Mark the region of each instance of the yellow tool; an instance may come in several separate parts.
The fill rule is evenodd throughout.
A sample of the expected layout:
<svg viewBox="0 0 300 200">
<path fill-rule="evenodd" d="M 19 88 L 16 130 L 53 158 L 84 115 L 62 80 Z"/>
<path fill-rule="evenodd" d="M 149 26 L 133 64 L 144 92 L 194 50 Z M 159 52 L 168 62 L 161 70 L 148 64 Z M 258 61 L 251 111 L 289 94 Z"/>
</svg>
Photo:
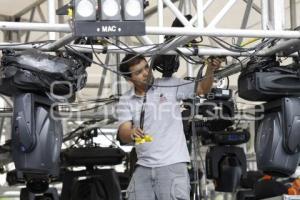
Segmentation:
<svg viewBox="0 0 300 200">
<path fill-rule="evenodd" d="M 72 8 L 68 8 L 67 11 L 67 16 L 71 18 L 73 17 L 73 9 Z"/>
<path fill-rule="evenodd" d="M 146 142 L 152 142 L 153 141 L 153 137 L 149 135 L 145 135 L 144 137 L 140 138 L 136 138 L 135 141 L 136 146 L 137 145 L 142 144 Z"/>
</svg>

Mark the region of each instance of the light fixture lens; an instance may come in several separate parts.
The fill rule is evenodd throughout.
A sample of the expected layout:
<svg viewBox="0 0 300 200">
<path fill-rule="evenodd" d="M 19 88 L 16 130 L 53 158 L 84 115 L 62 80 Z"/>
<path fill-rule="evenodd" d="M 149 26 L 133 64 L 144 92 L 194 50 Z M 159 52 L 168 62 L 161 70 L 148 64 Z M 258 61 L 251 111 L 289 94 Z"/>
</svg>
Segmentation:
<svg viewBox="0 0 300 200">
<path fill-rule="evenodd" d="M 103 6 L 103 12 L 104 12 L 106 16 L 111 17 L 116 16 L 119 12 L 119 4 L 114 0 L 108 0 L 104 1 L 104 2 L 102 6 Z"/>
<path fill-rule="evenodd" d="M 136 0 L 130 0 L 126 3 L 125 7 L 125 11 L 126 9 L 127 14 L 133 17 L 134 17 L 138 16 L 141 12 L 142 10 L 140 1 Z"/>
<path fill-rule="evenodd" d="M 88 0 L 84 0 L 80 1 L 77 5 L 76 9 L 78 14 L 83 17 L 89 17 L 94 14 L 95 10 L 94 6 L 92 2 Z"/>
</svg>

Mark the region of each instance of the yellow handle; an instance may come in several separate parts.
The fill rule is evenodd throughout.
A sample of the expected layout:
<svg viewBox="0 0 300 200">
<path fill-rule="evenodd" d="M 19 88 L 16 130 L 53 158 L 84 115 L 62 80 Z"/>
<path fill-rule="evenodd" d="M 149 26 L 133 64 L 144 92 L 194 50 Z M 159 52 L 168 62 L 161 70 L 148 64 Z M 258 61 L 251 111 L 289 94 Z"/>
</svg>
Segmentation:
<svg viewBox="0 0 300 200">
<path fill-rule="evenodd" d="M 142 138 L 136 138 L 135 141 L 136 146 L 137 145 L 142 144 L 146 142 L 152 142 L 153 141 L 153 137 L 149 135 L 146 135 Z"/>
<path fill-rule="evenodd" d="M 72 8 L 68 8 L 67 11 L 67 16 L 71 17 L 72 19 L 73 15 L 73 9 Z"/>
</svg>

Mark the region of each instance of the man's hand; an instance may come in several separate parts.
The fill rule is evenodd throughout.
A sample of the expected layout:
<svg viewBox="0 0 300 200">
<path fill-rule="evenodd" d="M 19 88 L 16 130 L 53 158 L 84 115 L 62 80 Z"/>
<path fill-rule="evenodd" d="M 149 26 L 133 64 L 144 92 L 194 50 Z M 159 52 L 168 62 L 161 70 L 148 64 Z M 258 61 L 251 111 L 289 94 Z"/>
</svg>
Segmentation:
<svg viewBox="0 0 300 200">
<path fill-rule="evenodd" d="M 142 129 L 141 129 L 137 127 L 136 127 L 132 129 L 131 138 L 133 140 L 135 140 L 137 138 L 143 138 L 145 135 Z"/>
<path fill-rule="evenodd" d="M 209 57 L 207 60 L 208 65 L 207 66 L 208 70 L 210 70 L 214 71 L 220 68 L 222 61 L 223 63 L 226 59 L 226 57 Z"/>
</svg>

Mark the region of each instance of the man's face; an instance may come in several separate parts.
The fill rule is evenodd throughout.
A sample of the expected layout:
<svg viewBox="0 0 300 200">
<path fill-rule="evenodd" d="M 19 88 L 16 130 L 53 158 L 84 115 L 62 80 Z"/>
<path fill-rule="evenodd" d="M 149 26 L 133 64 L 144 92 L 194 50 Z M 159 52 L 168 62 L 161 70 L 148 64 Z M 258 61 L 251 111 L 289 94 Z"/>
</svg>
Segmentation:
<svg viewBox="0 0 300 200">
<path fill-rule="evenodd" d="M 148 80 L 152 79 L 152 74 L 149 68 L 147 61 L 143 60 L 141 60 L 138 64 L 131 66 L 129 69 L 131 73 L 131 77 L 129 79 L 134 85 L 138 87 L 141 86 L 145 86 L 148 81 Z"/>
</svg>

